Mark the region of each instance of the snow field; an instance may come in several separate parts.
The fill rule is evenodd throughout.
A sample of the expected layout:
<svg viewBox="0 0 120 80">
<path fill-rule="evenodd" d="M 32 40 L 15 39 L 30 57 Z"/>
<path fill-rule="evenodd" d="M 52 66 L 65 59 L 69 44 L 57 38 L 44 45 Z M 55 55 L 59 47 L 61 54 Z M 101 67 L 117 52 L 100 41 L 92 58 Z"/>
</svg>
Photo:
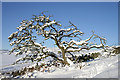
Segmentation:
<svg viewBox="0 0 120 80">
<path fill-rule="evenodd" d="M 51 71 L 50 73 L 46 72 L 43 72 L 35 71 L 32 73 L 29 73 L 21 77 L 28 78 L 94 78 L 94 77 L 97 78 L 117 78 L 118 76 L 118 58 L 117 60 L 118 56 L 112 56 L 112 57 L 100 59 L 97 59 L 91 62 L 86 62 L 79 64 L 74 64 L 70 66 L 62 67 L 58 68 L 53 66 L 51 67 Z M 85 66 L 81 68 L 81 69 L 77 66 L 80 65 Z M 30 75 L 32 74 L 32 76 L 31 77 L 28 75 Z"/>
<path fill-rule="evenodd" d="M 97 58 L 94 60 L 86 62 L 79 63 L 77 64 L 73 64 L 68 58 L 67 60 L 70 64 L 70 66 L 60 67 L 56 67 L 54 66 L 50 67 L 50 72 L 45 72 L 47 71 L 43 72 L 34 70 L 33 72 L 29 72 L 22 76 L 17 76 L 14 78 L 118 78 L 118 57 L 120 54 L 118 55 L 114 55 L 107 57 L 108 53 L 104 52 L 101 51 L 103 50 L 98 50 L 100 51 L 88 51 L 90 52 L 82 51 L 81 54 L 87 53 L 86 54 L 95 52 L 99 52 L 103 55 L 101 57 Z M 18 57 L 16 58 L 13 54 L 11 55 L 4 54 L 0 55 L 1 57 L 2 55 L 2 60 L 3 59 L 2 63 L 3 63 L 1 67 L 0 65 L 0 71 L 8 72 L 14 70 L 18 70 L 22 68 L 23 67 L 27 66 L 31 67 L 36 65 L 32 63 L 33 64 L 26 64 L 28 63 L 24 64 L 12 65 L 9 64 L 12 64 Z M 44 60 L 40 63 L 39 62 L 39 66 L 41 63 L 45 63 L 50 60 L 52 59 L 48 57 L 48 58 Z M 8 65 L 11 65 L 9 66 L 5 66 Z M 78 54 L 77 52 L 76 54 Z"/>
</svg>

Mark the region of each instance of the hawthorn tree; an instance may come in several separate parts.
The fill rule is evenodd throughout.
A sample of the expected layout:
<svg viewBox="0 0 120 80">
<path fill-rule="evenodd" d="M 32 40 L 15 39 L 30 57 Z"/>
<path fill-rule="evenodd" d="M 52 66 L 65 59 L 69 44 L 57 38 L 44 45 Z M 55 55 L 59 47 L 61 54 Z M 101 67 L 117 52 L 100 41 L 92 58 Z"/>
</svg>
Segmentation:
<svg viewBox="0 0 120 80">
<path fill-rule="evenodd" d="M 32 62 L 36 61 L 38 62 L 45 58 L 50 56 L 57 59 L 58 60 L 63 61 L 57 57 L 54 53 L 49 51 L 46 47 L 41 44 L 43 43 L 37 43 L 36 40 L 36 35 L 33 35 L 33 31 L 34 31 L 36 30 L 37 32 L 37 27 L 36 29 L 33 25 L 34 21 L 23 20 L 21 23 L 22 24 L 18 27 L 16 28 L 19 30 L 11 34 L 8 38 L 11 43 L 10 42 L 11 47 L 12 45 L 13 47 L 10 52 L 10 54 L 14 52 L 15 52 L 15 54 L 16 56 L 25 54 L 25 56 L 17 60 L 16 59 L 16 63 L 20 61 L 26 61 L 24 62 L 28 61 L 32 61 Z"/>
<path fill-rule="evenodd" d="M 33 16 L 35 17 L 31 19 L 33 20 L 27 21 L 29 20 L 24 20 L 22 21 L 20 26 L 16 28 L 18 29 L 18 31 L 14 33 L 13 33 L 8 37 L 9 41 L 14 41 L 9 44 L 14 47 L 12 49 L 9 53 L 16 52 L 16 55 L 23 55 L 21 54 L 26 53 L 26 55 L 25 57 L 18 60 L 18 61 L 22 60 L 26 60 L 39 61 L 42 59 L 50 56 L 55 58 L 65 64 L 70 64 L 67 61 L 66 55 L 64 54 L 69 53 L 72 55 L 71 51 L 72 52 L 76 52 L 80 51 L 84 49 L 88 50 L 92 48 L 104 48 L 105 41 L 106 39 L 101 37 L 97 35 L 93 32 L 92 36 L 85 40 L 83 40 L 80 38 L 84 33 L 77 28 L 73 23 L 69 22 L 70 23 L 69 28 L 64 28 L 60 23 L 56 21 L 51 19 L 51 16 L 47 16 L 43 13 L 38 16 L 34 15 Z M 40 43 L 36 43 L 36 38 L 37 40 L 36 35 L 42 36 L 43 38 L 44 36 L 44 40 L 52 39 L 55 43 L 55 44 L 60 50 L 62 54 L 63 59 L 59 59 L 55 54 L 56 53 L 50 52 L 45 46 L 44 47 L 40 41 Z M 98 44 L 90 44 L 90 40 L 93 38 L 99 38 L 101 44 L 97 45 Z M 33 32 L 36 32 L 36 34 L 33 34 Z M 67 39 L 67 40 L 65 39 L 66 37 Z M 79 41 L 76 41 L 77 40 Z"/>
</svg>

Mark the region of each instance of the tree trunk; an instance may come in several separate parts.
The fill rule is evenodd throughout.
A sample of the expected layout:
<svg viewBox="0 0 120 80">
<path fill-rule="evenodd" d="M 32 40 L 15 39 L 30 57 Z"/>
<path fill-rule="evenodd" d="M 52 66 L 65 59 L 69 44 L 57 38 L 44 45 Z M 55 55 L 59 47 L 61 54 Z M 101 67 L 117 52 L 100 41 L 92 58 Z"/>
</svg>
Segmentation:
<svg viewBox="0 0 120 80">
<path fill-rule="evenodd" d="M 66 51 L 62 50 L 62 55 L 64 60 L 63 63 L 69 65 L 71 65 L 67 62 L 67 58 L 65 56 L 65 52 Z"/>
</svg>

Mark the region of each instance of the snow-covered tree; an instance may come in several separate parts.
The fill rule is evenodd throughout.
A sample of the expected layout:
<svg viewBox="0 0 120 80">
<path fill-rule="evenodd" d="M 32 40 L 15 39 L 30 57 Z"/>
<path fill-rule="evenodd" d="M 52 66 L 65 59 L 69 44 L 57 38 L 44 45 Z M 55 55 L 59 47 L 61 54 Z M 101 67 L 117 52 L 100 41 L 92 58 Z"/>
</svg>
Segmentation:
<svg viewBox="0 0 120 80">
<path fill-rule="evenodd" d="M 11 43 L 10 42 L 11 47 L 12 45 L 13 47 L 10 52 L 10 54 L 14 52 L 16 56 L 19 55 L 23 55 L 24 53 L 24 57 L 20 58 L 17 60 L 16 59 L 16 63 L 20 61 L 26 61 L 24 62 L 28 61 L 33 61 L 31 62 L 36 61 L 38 61 L 36 62 L 40 61 L 45 58 L 50 56 L 59 60 L 60 60 L 54 53 L 49 51 L 46 47 L 41 44 L 41 42 L 39 43 L 36 42 L 36 35 L 34 35 L 34 31 L 36 30 L 37 32 L 37 27 L 36 27 L 33 25 L 34 21 L 32 20 L 30 21 L 24 20 L 20 23 L 22 24 L 18 27 L 16 28 L 19 30 L 11 34 L 8 38 Z"/>
<path fill-rule="evenodd" d="M 69 65 L 68 61 L 67 63 L 66 53 L 70 53 L 72 55 L 71 51 L 72 52 L 76 52 L 80 51 L 84 49 L 88 50 L 92 48 L 104 48 L 104 44 L 106 39 L 101 37 L 97 35 L 93 32 L 92 36 L 85 40 L 83 40 L 80 38 L 84 33 L 77 28 L 73 23 L 69 22 L 71 24 L 66 28 L 64 28 L 60 23 L 56 21 L 51 19 L 51 16 L 47 16 L 43 13 L 38 16 L 34 15 L 33 14 L 34 18 L 31 18 L 33 19 L 29 21 L 23 20 L 20 26 L 16 28 L 18 29 L 18 31 L 10 35 L 8 38 L 10 41 L 13 40 L 15 40 L 9 44 L 15 47 L 10 51 L 13 52 L 18 52 L 15 54 L 19 55 L 25 53 L 30 55 L 26 55 L 25 58 L 21 58 L 24 60 L 25 59 L 36 61 L 34 60 L 39 60 L 39 56 L 41 60 L 41 57 L 42 59 L 44 54 L 44 57 L 50 56 L 48 49 L 47 51 L 46 48 L 47 47 L 41 45 L 43 44 L 36 43 L 36 36 L 32 33 L 36 31 L 36 34 L 44 37 L 44 40 L 52 39 L 55 43 L 56 45 L 61 51 L 63 58 L 63 60 L 59 59 L 57 56 L 53 56 L 55 57 L 63 63 Z M 91 44 L 90 41 L 93 38 L 99 38 L 101 44 L 97 45 L 98 44 Z"/>
</svg>

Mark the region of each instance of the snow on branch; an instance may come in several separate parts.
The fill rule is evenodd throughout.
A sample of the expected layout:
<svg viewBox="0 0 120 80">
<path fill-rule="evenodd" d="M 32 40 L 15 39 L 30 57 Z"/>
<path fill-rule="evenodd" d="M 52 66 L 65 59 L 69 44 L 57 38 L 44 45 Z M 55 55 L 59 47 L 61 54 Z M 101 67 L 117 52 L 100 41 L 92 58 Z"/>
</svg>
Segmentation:
<svg viewBox="0 0 120 80">
<path fill-rule="evenodd" d="M 106 39 L 103 38 L 98 36 L 99 35 L 93 34 L 91 37 L 85 40 L 80 40 L 82 41 L 78 42 L 74 40 L 71 40 L 68 44 L 67 42 L 68 46 L 66 48 L 66 52 L 74 52 L 81 51 L 83 49 L 90 50 L 92 48 L 104 48 L 104 43 L 103 45 L 102 41 Z M 92 46 L 90 42 L 89 42 L 94 35 L 96 38 L 96 35 L 98 39 L 99 38 L 101 42 L 102 43 L 98 45 L 97 44 L 95 45 L 94 43 Z M 75 48 L 73 47 L 71 47 L 75 45 L 79 46 Z"/>
<path fill-rule="evenodd" d="M 39 28 L 44 29 L 46 27 L 56 23 L 55 21 L 50 21 L 52 22 L 46 23 L 42 26 Z"/>
<path fill-rule="evenodd" d="M 79 30 L 75 30 L 75 28 L 69 28 L 67 29 L 60 30 L 59 33 L 60 34 L 61 34 L 60 37 L 59 36 L 59 41 L 63 40 L 61 39 L 65 37 L 70 37 L 68 38 L 72 37 L 73 39 L 73 37 L 77 38 L 78 37 L 80 39 L 79 35 L 80 36 L 83 34 L 85 34 Z M 70 33 L 66 33 L 66 31 L 68 32 Z M 60 31 L 62 32 L 60 33 Z M 71 31 L 73 32 L 70 32 Z M 65 33 L 67 34 L 64 34 Z"/>
<path fill-rule="evenodd" d="M 81 40 L 83 41 L 78 42 L 74 40 L 71 40 L 68 44 L 68 45 L 72 44 L 72 43 L 76 45 L 81 45 L 79 46 L 86 44 L 87 44 L 89 43 L 85 40 Z"/>
<path fill-rule="evenodd" d="M 10 41 L 15 37 L 17 37 L 18 33 L 18 31 L 17 31 L 13 33 L 8 37 L 9 41 Z"/>
</svg>

